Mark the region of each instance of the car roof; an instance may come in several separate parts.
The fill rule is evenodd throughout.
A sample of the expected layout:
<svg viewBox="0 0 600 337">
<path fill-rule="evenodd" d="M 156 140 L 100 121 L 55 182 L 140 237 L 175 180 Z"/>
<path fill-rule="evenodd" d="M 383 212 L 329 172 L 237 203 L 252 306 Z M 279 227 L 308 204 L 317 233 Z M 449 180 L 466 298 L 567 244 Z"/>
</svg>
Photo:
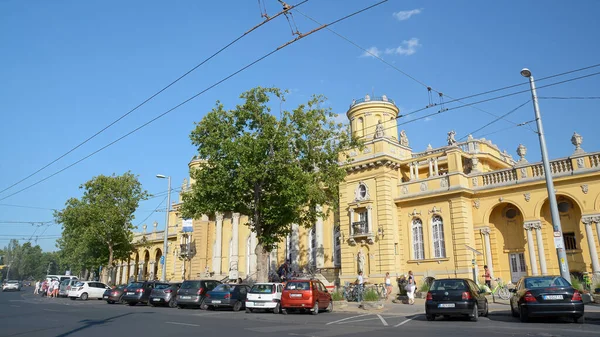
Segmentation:
<svg viewBox="0 0 600 337">
<path fill-rule="evenodd" d="M 288 281 L 288 283 L 295 282 L 307 282 L 316 281 L 318 280 L 308 279 L 292 279 Z"/>
<path fill-rule="evenodd" d="M 433 281 L 470 281 L 468 280 L 472 281 L 471 279 L 465 278 L 445 278 L 441 279 L 436 279 Z"/>
<path fill-rule="evenodd" d="M 254 286 L 259 285 L 282 285 L 282 283 L 272 282 L 265 282 L 263 283 L 254 283 Z"/>
</svg>

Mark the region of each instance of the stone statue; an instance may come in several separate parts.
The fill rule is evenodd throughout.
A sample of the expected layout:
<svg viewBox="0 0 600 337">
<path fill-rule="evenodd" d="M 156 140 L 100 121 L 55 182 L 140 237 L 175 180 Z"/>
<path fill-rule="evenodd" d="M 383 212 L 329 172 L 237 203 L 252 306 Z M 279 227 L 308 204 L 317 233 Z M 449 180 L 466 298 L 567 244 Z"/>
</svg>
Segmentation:
<svg viewBox="0 0 600 337">
<path fill-rule="evenodd" d="M 456 143 L 455 136 L 456 134 L 454 130 L 450 130 L 452 131 L 448 132 L 447 143 L 449 145 L 455 145 Z"/>
<path fill-rule="evenodd" d="M 380 119 L 377 124 L 374 137 L 375 139 L 384 137 L 384 128 L 382 123 Z"/>
<path fill-rule="evenodd" d="M 406 130 L 402 130 L 400 133 L 400 145 L 408 147 L 409 145 L 409 141 L 405 131 Z"/>
<path fill-rule="evenodd" d="M 358 266 L 358 271 L 364 273 L 365 261 L 366 258 L 362 250 L 363 249 L 360 249 L 357 256 Z"/>
</svg>

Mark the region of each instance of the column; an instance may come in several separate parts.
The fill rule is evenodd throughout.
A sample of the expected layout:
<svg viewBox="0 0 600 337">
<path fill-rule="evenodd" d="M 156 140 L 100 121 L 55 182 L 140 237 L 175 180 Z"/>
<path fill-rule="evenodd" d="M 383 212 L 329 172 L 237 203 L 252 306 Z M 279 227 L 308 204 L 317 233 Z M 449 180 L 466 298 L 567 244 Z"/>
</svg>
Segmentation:
<svg viewBox="0 0 600 337">
<path fill-rule="evenodd" d="M 291 235 L 292 249 L 291 248 L 292 255 L 292 259 L 291 263 L 293 271 L 298 271 L 299 259 L 299 225 L 297 224 L 292 224 L 292 231 Z"/>
<path fill-rule="evenodd" d="M 354 234 L 353 224 L 354 216 L 354 209 L 352 208 L 350 208 L 350 231 L 349 231 L 351 238 Z"/>
<path fill-rule="evenodd" d="M 253 230 L 250 235 L 250 241 L 251 245 L 250 256 L 249 255 L 250 261 L 250 275 L 254 275 L 253 279 L 256 279 L 257 267 L 257 253 L 256 255 L 257 239 L 256 234 Z"/>
<path fill-rule="evenodd" d="M 433 175 L 433 162 L 431 158 L 428 160 L 429 168 L 429 177 L 432 177 Z"/>
<path fill-rule="evenodd" d="M 367 208 L 367 220 L 368 224 L 367 229 L 368 227 L 368 233 L 371 234 L 373 233 L 372 214 L 372 205 L 368 205 Z"/>
<path fill-rule="evenodd" d="M 543 243 L 542 232 L 542 228 L 541 221 L 538 221 L 532 224 L 534 229 L 535 229 L 538 252 L 539 261 L 540 263 L 540 267 L 542 275 L 548 275 L 545 256 L 545 252 Z"/>
<path fill-rule="evenodd" d="M 315 263 L 317 268 L 322 268 L 324 264 L 324 258 L 323 235 L 323 216 L 318 216 L 315 226 L 316 244 L 316 259 Z M 322 209 L 321 205 L 317 205 L 317 211 L 322 213 Z"/>
<path fill-rule="evenodd" d="M 484 228 L 480 230 L 481 233 L 484 237 L 484 241 L 486 257 L 486 264 L 490 273 L 490 275 L 494 280 L 493 264 L 490 239 L 490 232 L 491 234 L 490 228 Z"/>
<path fill-rule="evenodd" d="M 216 213 L 216 240 L 214 248 L 213 259 L 213 270 L 216 275 L 221 275 L 221 261 L 222 239 L 223 213 Z"/>
<path fill-rule="evenodd" d="M 135 274 L 134 276 L 135 268 L 135 262 L 131 262 L 129 266 L 129 278 L 127 281 L 128 284 L 129 282 L 129 279 L 136 279 L 135 278 Z"/>
<path fill-rule="evenodd" d="M 532 275 L 539 275 L 539 271 L 538 270 L 534 245 L 532 231 L 532 224 L 527 222 L 524 224 L 524 228 L 526 232 L 527 237 L 527 241 L 531 267 Z"/>
<path fill-rule="evenodd" d="M 154 267 L 156 262 L 154 261 L 150 261 L 149 266 L 150 270 L 148 274 L 149 274 L 149 280 L 154 280 L 156 277 L 156 275 L 154 275 Z"/>
<path fill-rule="evenodd" d="M 596 223 L 596 228 L 598 232 L 600 239 L 600 225 L 599 227 L 600 220 L 600 216 L 582 216 L 582 222 L 584 223 L 587 240 L 592 262 L 592 270 L 594 274 L 600 273 L 600 265 L 594 239 L 592 227 L 592 223 Z"/>
<path fill-rule="evenodd" d="M 138 271 L 137 280 L 143 280 L 143 276 L 145 272 L 144 268 L 145 262 L 143 260 L 139 262 L 138 267 Z"/>
<path fill-rule="evenodd" d="M 239 270 L 238 266 L 239 258 L 239 227 L 240 213 L 233 213 L 232 216 L 232 255 L 230 264 L 230 268 L 235 265 L 235 270 Z"/>
<path fill-rule="evenodd" d="M 410 162 L 412 163 L 409 163 L 410 175 L 410 179 L 413 180 L 415 179 L 414 167 L 414 163 Z"/>
<path fill-rule="evenodd" d="M 434 172 L 435 176 L 438 176 L 439 175 L 438 162 L 438 157 L 434 158 Z"/>
<path fill-rule="evenodd" d="M 414 162 L 415 178 L 415 179 L 419 180 L 419 163 L 420 162 L 416 161 Z"/>
</svg>

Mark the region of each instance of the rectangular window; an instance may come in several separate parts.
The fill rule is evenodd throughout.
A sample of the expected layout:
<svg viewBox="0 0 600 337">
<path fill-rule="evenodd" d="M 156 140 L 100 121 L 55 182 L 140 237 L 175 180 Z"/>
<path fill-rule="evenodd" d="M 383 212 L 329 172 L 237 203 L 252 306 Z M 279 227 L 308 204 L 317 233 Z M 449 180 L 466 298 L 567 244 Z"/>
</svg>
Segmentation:
<svg viewBox="0 0 600 337">
<path fill-rule="evenodd" d="M 568 233 L 563 233 L 563 238 L 566 250 L 575 250 L 577 249 L 577 245 L 575 233 L 573 232 L 566 232 Z"/>
</svg>

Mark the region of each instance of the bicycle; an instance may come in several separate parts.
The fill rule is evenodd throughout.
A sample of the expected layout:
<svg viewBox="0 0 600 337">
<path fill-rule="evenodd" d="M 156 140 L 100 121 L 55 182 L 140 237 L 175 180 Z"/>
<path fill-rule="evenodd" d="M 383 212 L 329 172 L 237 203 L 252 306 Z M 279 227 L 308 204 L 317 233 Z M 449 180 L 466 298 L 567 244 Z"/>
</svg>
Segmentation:
<svg viewBox="0 0 600 337">
<path fill-rule="evenodd" d="M 495 279 L 496 285 L 492 291 L 491 292 L 492 296 L 494 296 L 497 294 L 499 298 L 503 300 L 507 300 L 509 299 L 511 295 L 509 290 L 506 284 L 504 284 L 500 278 L 496 278 L 498 279 Z"/>
<path fill-rule="evenodd" d="M 349 302 L 355 301 L 356 299 L 355 288 L 357 288 L 353 285 L 347 285 L 343 287 L 343 297 Z"/>
<path fill-rule="evenodd" d="M 386 284 L 380 283 L 382 284 L 374 284 L 370 287 L 374 288 L 380 299 L 385 299 L 387 295 L 387 289 L 385 285 Z"/>
</svg>

